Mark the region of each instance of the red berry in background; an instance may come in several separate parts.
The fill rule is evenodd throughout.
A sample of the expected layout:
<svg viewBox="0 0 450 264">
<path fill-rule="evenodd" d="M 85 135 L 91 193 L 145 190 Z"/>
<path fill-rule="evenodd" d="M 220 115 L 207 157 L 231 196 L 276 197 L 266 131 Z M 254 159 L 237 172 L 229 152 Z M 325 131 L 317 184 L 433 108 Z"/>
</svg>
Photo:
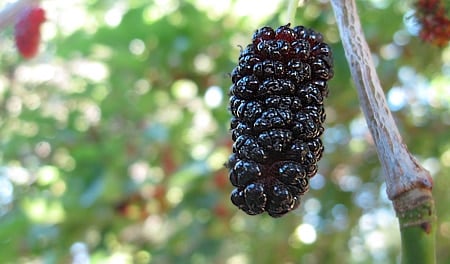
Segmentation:
<svg viewBox="0 0 450 264">
<path fill-rule="evenodd" d="M 418 36 L 423 40 L 437 46 L 442 47 L 446 46 L 450 41 L 450 17 L 449 17 L 444 4 L 444 1 L 440 0 L 418 0 L 416 3 L 417 12 L 417 16 L 419 23 L 423 26 Z"/>
<path fill-rule="evenodd" d="M 226 189 L 224 188 L 228 187 L 228 176 L 226 171 L 225 170 L 221 170 L 217 172 L 213 175 L 214 184 L 218 189 Z"/>
<path fill-rule="evenodd" d="M 230 214 L 229 210 L 227 208 L 224 204 L 219 203 L 215 205 L 213 209 L 214 215 L 218 217 L 219 218 L 227 218 Z"/>
<path fill-rule="evenodd" d="M 29 59 L 35 56 L 38 50 L 40 41 L 40 28 L 41 24 L 45 21 L 45 12 L 42 8 L 34 6 L 27 8 L 20 14 L 14 28 L 15 40 L 16 45 L 19 52 L 24 58 Z"/>
</svg>

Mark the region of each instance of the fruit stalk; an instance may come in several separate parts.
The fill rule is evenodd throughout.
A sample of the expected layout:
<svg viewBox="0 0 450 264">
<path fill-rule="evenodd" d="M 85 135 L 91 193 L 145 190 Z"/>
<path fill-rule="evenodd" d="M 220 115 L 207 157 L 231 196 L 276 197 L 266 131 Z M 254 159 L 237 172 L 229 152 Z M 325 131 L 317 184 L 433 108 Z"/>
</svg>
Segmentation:
<svg viewBox="0 0 450 264">
<path fill-rule="evenodd" d="M 40 2 L 39 0 L 17 0 L 17 1 L 10 3 L 3 7 L 0 11 L 0 30 L 4 29 L 5 28 L 11 24 L 15 23 L 17 16 L 21 13 L 24 8 L 31 5 L 36 4 Z"/>
<path fill-rule="evenodd" d="M 295 24 L 295 17 L 296 11 L 298 4 L 299 0 L 289 0 L 288 9 L 287 13 L 288 12 L 287 16 L 288 20 L 288 23 Z"/>
<path fill-rule="evenodd" d="M 331 3 L 334 11 L 345 53 L 358 93 L 361 107 L 365 116 L 370 131 L 374 140 L 380 161 L 385 174 L 388 197 L 393 203 L 399 221 L 402 240 L 402 262 L 406 263 L 412 259 L 421 263 L 435 263 L 434 245 L 435 235 L 435 221 L 436 217 L 433 198 L 431 192 L 433 183 L 429 172 L 423 168 L 411 154 L 404 143 L 394 121 L 392 114 L 389 109 L 372 59 L 370 50 L 364 36 L 354 0 L 332 0 Z"/>
</svg>

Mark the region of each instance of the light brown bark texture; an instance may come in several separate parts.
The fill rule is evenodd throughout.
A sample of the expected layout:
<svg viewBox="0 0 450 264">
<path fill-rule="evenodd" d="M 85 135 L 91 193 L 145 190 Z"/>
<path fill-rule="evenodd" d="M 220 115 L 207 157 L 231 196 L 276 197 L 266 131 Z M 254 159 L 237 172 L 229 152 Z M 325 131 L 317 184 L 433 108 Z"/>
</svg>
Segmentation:
<svg viewBox="0 0 450 264">
<path fill-rule="evenodd" d="M 432 179 L 428 171 L 423 168 L 411 154 L 404 143 L 400 135 L 390 110 L 389 110 L 381 84 L 375 69 L 370 50 L 364 36 L 354 0 L 347 1 L 333 0 L 332 2 L 347 60 L 350 66 L 351 73 L 359 95 L 360 104 L 377 149 L 378 155 L 386 177 L 387 191 L 388 196 L 392 200 L 397 196 L 415 188 L 423 188 L 431 190 L 432 186 Z"/>
<path fill-rule="evenodd" d="M 436 214 L 431 190 L 433 185 L 432 178 L 428 171 L 421 166 L 408 150 L 401 137 L 387 104 L 383 90 L 372 59 L 371 53 L 364 35 L 354 0 L 331 0 L 345 53 L 358 94 L 362 110 L 376 146 L 379 158 L 385 175 L 388 197 L 392 200 L 399 222 L 402 241 L 402 263 L 426 263 L 431 264 L 436 262 L 435 253 L 435 246 Z"/>
</svg>

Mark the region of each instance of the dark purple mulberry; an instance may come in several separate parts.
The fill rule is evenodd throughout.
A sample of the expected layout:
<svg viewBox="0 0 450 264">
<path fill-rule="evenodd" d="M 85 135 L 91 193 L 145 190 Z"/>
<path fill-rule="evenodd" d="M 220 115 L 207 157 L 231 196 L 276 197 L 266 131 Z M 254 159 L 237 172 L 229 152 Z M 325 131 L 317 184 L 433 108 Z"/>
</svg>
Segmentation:
<svg viewBox="0 0 450 264">
<path fill-rule="evenodd" d="M 250 160 L 258 162 L 263 162 L 267 157 L 266 153 L 253 136 L 243 134 L 238 137 L 233 145 L 233 152 L 237 154 L 240 159 L 243 159 Z"/>
<path fill-rule="evenodd" d="M 248 161 L 240 160 L 238 161 L 237 161 L 232 169 L 230 169 L 229 177 L 232 184 L 237 187 L 242 187 L 246 186 L 249 182 L 255 181 L 257 178 L 261 176 L 261 169 L 259 164 L 253 161 Z"/>
<path fill-rule="evenodd" d="M 280 77 L 284 76 L 284 65 L 280 62 L 278 61 L 266 60 L 265 61 L 254 64 L 253 69 L 253 74 L 258 78 L 263 79 L 271 76 L 276 77 Z"/>
<path fill-rule="evenodd" d="M 294 185 L 297 183 L 298 179 L 306 179 L 307 175 L 305 170 L 301 163 L 292 161 L 290 162 L 283 162 L 279 168 L 278 171 L 278 179 L 282 182 L 287 185 Z M 302 190 L 302 193 L 306 191 Z"/>
<path fill-rule="evenodd" d="M 275 31 L 270 27 L 264 27 L 260 29 L 259 29 L 254 33 L 253 38 L 253 43 L 256 44 L 263 40 L 270 40 L 274 38 L 275 36 Z"/>
<path fill-rule="evenodd" d="M 265 188 L 268 195 L 267 204 L 265 209 L 270 215 L 275 217 L 280 216 L 290 211 L 293 207 L 295 203 L 294 197 L 290 191 L 287 186 L 282 183 L 276 183 L 270 188 Z"/>
<path fill-rule="evenodd" d="M 291 28 L 289 24 L 275 29 L 268 27 L 263 27 L 255 31 L 251 43 L 241 50 L 238 64 L 230 74 L 233 84 L 230 89 L 229 110 L 233 116 L 230 126 L 233 142 L 233 153 L 227 162 L 231 184 L 236 187 L 231 194 L 232 203 L 248 214 L 253 215 L 266 212 L 273 217 L 279 217 L 298 207 L 302 195 L 309 189 L 309 179 L 317 173 L 317 163 L 322 156 L 324 148 L 320 137 L 324 130 L 323 123 L 326 117 L 323 102 L 328 93 L 327 81 L 333 77 L 333 69 L 332 52 L 329 46 L 323 42 L 323 36 L 311 29 L 300 26 Z"/>
<path fill-rule="evenodd" d="M 271 153 L 271 159 L 278 159 L 282 156 L 282 152 L 288 150 L 291 144 L 293 136 L 291 131 L 287 129 L 271 129 L 273 130 L 268 130 L 261 133 L 258 138 L 258 142 L 261 147 L 266 150 L 266 153 Z"/>
<path fill-rule="evenodd" d="M 291 109 L 284 109 L 270 108 L 265 111 L 262 114 L 255 122 L 253 127 L 255 131 L 264 131 L 270 128 L 280 128 L 289 127 L 292 122 L 292 118 L 293 116 L 290 110 Z"/>
<path fill-rule="evenodd" d="M 274 95 L 266 98 L 264 102 L 267 108 L 290 109 L 288 110 L 294 111 L 296 112 L 300 110 L 302 106 L 301 100 L 298 97 L 294 96 L 290 96 L 292 97 L 286 96 Z"/>
<path fill-rule="evenodd" d="M 267 199 L 264 188 L 264 185 L 261 183 L 252 183 L 248 185 L 247 185 L 244 190 L 244 195 L 245 201 L 250 212 L 255 214 L 259 214 L 263 212 L 264 212 Z"/>
</svg>

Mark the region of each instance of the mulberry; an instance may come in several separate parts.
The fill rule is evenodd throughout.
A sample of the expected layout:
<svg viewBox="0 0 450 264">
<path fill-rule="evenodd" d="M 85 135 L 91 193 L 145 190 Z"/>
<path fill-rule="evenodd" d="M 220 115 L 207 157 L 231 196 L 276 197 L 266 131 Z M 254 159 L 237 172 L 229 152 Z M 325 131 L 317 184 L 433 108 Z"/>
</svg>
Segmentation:
<svg viewBox="0 0 450 264">
<path fill-rule="evenodd" d="M 317 173 L 317 163 L 322 156 L 324 148 L 320 137 L 324 130 L 325 113 L 323 103 L 324 98 L 328 95 L 327 81 L 333 77 L 333 69 L 332 52 L 320 33 L 302 26 L 291 28 L 290 24 L 274 29 L 266 26 L 255 31 L 251 43 L 241 50 L 238 64 L 230 74 L 233 85 L 230 88 L 229 110 L 233 116 L 230 127 L 233 141 L 233 151 L 227 163 L 230 181 L 235 188 L 231 194 L 231 202 L 250 216 L 266 212 L 273 217 L 279 217 L 298 207 L 302 195 L 309 189 L 309 179 Z"/>
</svg>

